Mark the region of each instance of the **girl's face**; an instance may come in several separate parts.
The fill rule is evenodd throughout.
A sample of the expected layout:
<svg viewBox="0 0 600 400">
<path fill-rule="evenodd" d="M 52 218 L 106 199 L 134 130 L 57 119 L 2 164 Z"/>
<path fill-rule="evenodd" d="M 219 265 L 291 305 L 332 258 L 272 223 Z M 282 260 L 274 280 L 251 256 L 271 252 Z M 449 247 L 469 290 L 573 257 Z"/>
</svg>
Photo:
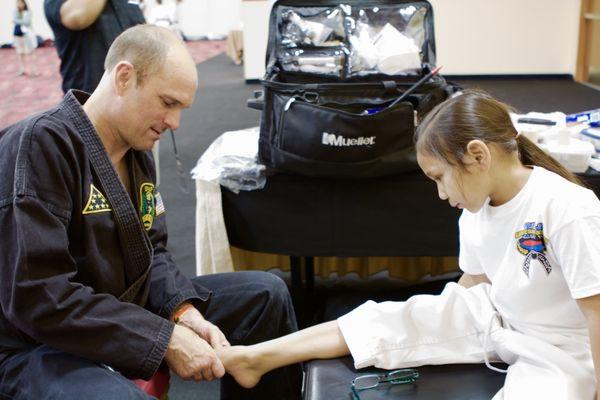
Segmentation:
<svg viewBox="0 0 600 400">
<path fill-rule="evenodd" d="M 21 0 L 17 0 L 17 6 L 18 10 L 23 11 L 25 10 L 25 3 Z"/>
<path fill-rule="evenodd" d="M 455 166 L 448 164 L 445 160 L 441 160 L 430 154 L 423 154 L 419 152 L 417 155 L 417 160 L 420 167 L 426 175 L 436 183 L 439 197 L 443 200 L 447 200 L 451 206 L 461 209 L 466 209 L 473 213 L 479 211 L 486 201 L 488 194 L 485 188 L 485 183 L 478 169 L 473 165 L 476 161 L 464 160 L 466 171 Z"/>
</svg>

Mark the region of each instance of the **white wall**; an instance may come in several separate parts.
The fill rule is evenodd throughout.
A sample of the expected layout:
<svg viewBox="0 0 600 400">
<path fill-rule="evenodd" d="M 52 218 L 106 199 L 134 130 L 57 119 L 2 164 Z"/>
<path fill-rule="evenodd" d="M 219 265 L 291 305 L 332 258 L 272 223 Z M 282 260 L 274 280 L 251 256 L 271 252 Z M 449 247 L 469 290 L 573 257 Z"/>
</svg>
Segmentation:
<svg viewBox="0 0 600 400">
<path fill-rule="evenodd" d="M 181 19 L 180 24 L 184 33 L 191 37 L 221 38 L 226 36 L 231 29 L 241 29 L 241 19 L 240 6 L 241 0 L 184 0 L 181 4 L 180 16 Z"/>
<path fill-rule="evenodd" d="M 244 78 L 247 80 L 259 79 L 264 75 L 265 67 L 265 59 L 268 37 L 268 30 L 269 18 L 271 7 L 271 1 L 242 1 L 241 6 L 241 14 L 243 26 L 243 47 L 244 45 L 243 58 Z"/>
<path fill-rule="evenodd" d="M 185 34 L 193 38 L 221 38 L 227 35 L 231 29 L 240 29 L 241 25 L 240 6 L 241 0 L 184 0 L 180 6 L 180 24 Z M 0 0 L 0 44 L 13 42 L 12 34 L 13 30 L 12 17 L 16 2 L 12 0 Z M 52 38 L 53 34 L 45 18 L 43 10 L 43 0 L 27 0 L 29 7 L 33 14 L 33 26 L 37 34 L 45 38 Z M 154 0 L 146 0 L 148 10 L 155 4 Z M 174 0 L 165 0 L 166 3 Z"/>
<path fill-rule="evenodd" d="M 429 0 L 433 7 L 437 54 L 437 65 L 443 65 L 442 74 L 570 74 L 575 75 L 578 40 L 580 1 L 576 0 Z M 264 74 L 264 50 L 262 54 L 244 53 L 245 60 L 250 59 L 251 72 L 246 74 L 245 79 L 259 79 Z M 244 35 L 251 37 L 251 41 L 264 40 L 265 28 L 246 31 L 252 24 L 245 24 Z M 267 0 L 245 3 L 263 3 L 263 12 L 268 13 Z M 259 63 L 263 66 L 259 71 L 255 67 Z M 253 48 L 265 48 L 256 44 Z M 252 5 L 253 10 L 259 7 Z"/>
<path fill-rule="evenodd" d="M 580 1 L 573 0 L 430 0 L 434 10 L 438 65 L 444 65 L 443 74 L 554 74 L 560 73 L 575 74 L 578 40 Z"/>
<path fill-rule="evenodd" d="M 438 65 L 444 65 L 443 74 L 574 74 L 576 66 L 580 2 L 576 0 L 430 0 L 434 9 Z M 225 35 L 231 29 L 239 28 L 241 24 L 241 0 L 184 0 L 181 5 L 181 25 L 184 32 L 191 37 L 217 37 Z M 11 20 L 15 2 L 11 0 L 0 0 L 0 43 L 12 42 L 12 27 Z M 52 37 L 51 31 L 45 19 L 43 11 L 43 0 L 28 0 L 33 13 L 33 22 L 35 31 L 43 37 Z M 245 57 L 258 58 L 258 63 L 264 64 L 264 50 L 258 50 L 261 54 L 246 54 Z M 249 37 L 256 36 L 254 32 L 244 32 Z M 147 0 L 149 9 L 155 0 Z M 255 77 L 260 77 L 263 72 L 258 70 Z M 265 13 L 269 12 L 269 7 L 262 7 Z M 264 34 L 260 34 L 258 40 L 264 40 Z M 256 49 L 263 49 L 265 45 L 257 45 Z"/>
</svg>

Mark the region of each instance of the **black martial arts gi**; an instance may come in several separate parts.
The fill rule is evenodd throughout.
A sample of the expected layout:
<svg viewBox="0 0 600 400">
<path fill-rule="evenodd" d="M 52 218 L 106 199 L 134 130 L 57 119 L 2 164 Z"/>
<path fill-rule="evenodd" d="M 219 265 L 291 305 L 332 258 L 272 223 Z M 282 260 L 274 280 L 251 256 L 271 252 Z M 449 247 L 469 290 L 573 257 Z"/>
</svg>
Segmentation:
<svg viewBox="0 0 600 400">
<path fill-rule="evenodd" d="M 0 132 L 0 398 L 4 395 L 26 398 L 53 398 L 48 387 L 53 385 L 62 398 L 79 397 L 108 399 L 107 393 L 117 389 L 114 399 L 124 395 L 119 386 L 135 391 L 122 376 L 103 367 L 108 365 L 128 377 L 150 378 L 162 361 L 174 327 L 169 318 L 176 307 L 189 300 L 234 343 L 253 343 L 288 333 L 296 329 L 294 314 L 287 290 L 278 278 L 266 273 L 224 274 L 188 279 L 176 267 L 166 246 L 167 237 L 164 203 L 154 186 L 155 174 L 151 153 L 131 150 L 126 154 L 132 193 L 127 194 L 94 128 L 81 107 L 89 95 L 82 92 L 69 92 L 58 107 L 18 123 Z M 299 369 L 281 371 L 250 393 L 232 384 L 223 388 L 223 395 L 239 398 L 278 398 L 292 397 L 297 393 Z M 109 374 L 108 382 L 99 377 Z"/>
</svg>

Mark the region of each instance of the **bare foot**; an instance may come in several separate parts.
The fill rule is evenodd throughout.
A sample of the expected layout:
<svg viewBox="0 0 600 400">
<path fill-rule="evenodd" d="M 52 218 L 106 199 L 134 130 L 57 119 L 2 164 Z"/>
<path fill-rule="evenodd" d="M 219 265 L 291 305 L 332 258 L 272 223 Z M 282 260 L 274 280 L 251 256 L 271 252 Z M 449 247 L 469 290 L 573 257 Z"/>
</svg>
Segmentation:
<svg viewBox="0 0 600 400">
<path fill-rule="evenodd" d="M 251 388 L 257 385 L 265 371 L 261 371 L 259 367 L 252 360 L 250 347 L 244 346 L 233 346 L 231 347 L 223 347 L 215 350 L 218 356 L 222 362 L 228 374 L 232 375 L 239 385 L 245 388 Z"/>
</svg>

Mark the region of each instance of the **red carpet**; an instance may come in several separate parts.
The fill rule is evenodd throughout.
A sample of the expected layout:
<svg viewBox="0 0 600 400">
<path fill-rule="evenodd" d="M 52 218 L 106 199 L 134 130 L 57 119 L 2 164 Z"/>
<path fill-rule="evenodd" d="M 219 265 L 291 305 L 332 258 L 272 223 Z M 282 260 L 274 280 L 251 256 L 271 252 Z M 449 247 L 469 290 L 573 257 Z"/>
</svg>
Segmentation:
<svg viewBox="0 0 600 400">
<path fill-rule="evenodd" d="M 59 71 L 59 59 L 54 47 L 45 47 L 36 49 L 37 64 L 40 75 L 35 77 L 25 76 L 16 76 L 19 69 L 16 54 L 13 49 L 0 49 L 0 74 L 1 78 L 0 83 L 0 129 L 29 115 L 49 108 L 58 103 L 63 95 L 61 87 L 61 77 Z M 186 43 L 196 63 L 200 63 L 221 53 L 225 50 L 225 41 L 195 41 Z"/>
</svg>

